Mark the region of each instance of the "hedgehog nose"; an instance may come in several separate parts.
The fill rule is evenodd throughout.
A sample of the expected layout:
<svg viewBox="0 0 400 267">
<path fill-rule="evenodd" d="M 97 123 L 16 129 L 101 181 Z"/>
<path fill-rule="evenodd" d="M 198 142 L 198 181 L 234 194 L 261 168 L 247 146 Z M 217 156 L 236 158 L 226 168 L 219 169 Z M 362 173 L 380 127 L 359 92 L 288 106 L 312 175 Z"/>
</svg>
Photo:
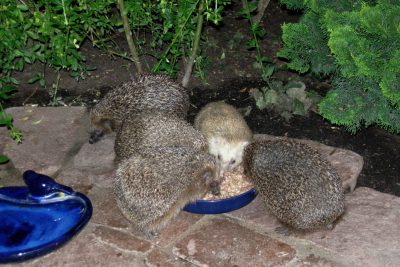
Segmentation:
<svg viewBox="0 0 400 267">
<path fill-rule="evenodd" d="M 220 184 L 219 182 L 214 180 L 214 182 L 213 180 L 210 184 L 210 190 L 213 195 L 220 195 Z"/>
</svg>

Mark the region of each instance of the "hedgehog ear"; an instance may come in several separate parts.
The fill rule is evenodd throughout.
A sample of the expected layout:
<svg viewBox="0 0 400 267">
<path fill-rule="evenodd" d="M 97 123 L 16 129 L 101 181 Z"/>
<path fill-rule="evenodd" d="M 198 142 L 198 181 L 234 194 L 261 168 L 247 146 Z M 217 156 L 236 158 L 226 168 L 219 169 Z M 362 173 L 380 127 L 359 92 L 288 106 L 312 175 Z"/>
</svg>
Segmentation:
<svg viewBox="0 0 400 267">
<path fill-rule="evenodd" d="M 246 141 L 244 142 L 242 142 L 241 145 L 242 150 L 243 150 L 248 146 L 250 142 Z"/>
</svg>

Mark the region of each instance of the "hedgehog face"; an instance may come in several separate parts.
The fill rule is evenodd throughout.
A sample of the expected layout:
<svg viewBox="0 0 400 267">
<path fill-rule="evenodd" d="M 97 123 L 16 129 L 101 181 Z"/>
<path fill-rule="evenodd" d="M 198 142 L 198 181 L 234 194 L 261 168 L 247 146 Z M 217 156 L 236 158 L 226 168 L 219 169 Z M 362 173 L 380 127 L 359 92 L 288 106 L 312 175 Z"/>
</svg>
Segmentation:
<svg viewBox="0 0 400 267">
<path fill-rule="evenodd" d="M 247 141 L 234 141 L 230 142 L 223 138 L 217 137 L 219 138 L 212 138 L 209 143 L 209 153 L 216 157 L 217 171 L 218 176 L 222 176 L 225 171 L 230 171 L 236 168 L 242 162 L 243 152 L 244 149 L 248 143 Z"/>
</svg>

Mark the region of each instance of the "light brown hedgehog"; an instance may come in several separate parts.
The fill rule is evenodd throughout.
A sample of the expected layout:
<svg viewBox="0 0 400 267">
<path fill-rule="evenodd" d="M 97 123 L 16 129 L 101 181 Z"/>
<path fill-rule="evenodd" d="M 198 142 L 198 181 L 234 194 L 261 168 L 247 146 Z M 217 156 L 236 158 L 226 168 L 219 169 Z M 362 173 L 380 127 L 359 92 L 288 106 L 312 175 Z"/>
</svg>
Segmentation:
<svg viewBox="0 0 400 267">
<path fill-rule="evenodd" d="M 165 226 L 172 218 L 176 216 L 185 205 L 189 202 L 200 198 L 205 195 L 207 191 L 218 185 L 215 174 L 215 160 L 212 156 L 205 152 L 200 152 L 191 148 L 185 147 L 155 147 L 144 150 L 139 154 L 135 154 L 120 163 L 116 172 L 115 191 L 118 205 L 126 218 L 130 220 L 137 229 L 148 235 L 155 234 Z"/>
<path fill-rule="evenodd" d="M 173 114 L 183 119 L 186 118 L 189 107 L 189 95 L 185 88 L 163 75 L 143 74 L 138 77 L 136 81 L 132 81 L 126 82 L 107 93 L 101 101 L 93 107 L 90 113 L 91 129 L 89 143 L 96 143 L 103 135 L 117 130 L 126 116 L 133 112 L 140 112 L 144 111 L 153 112 L 162 112 L 166 114 Z"/>
<path fill-rule="evenodd" d="M 166 146 L 182 146 L 205 152 L 207 149 L 207 143 L 203 135 L 191 125 L 177 116 L 172 114 L 142 112 L 133 114 L 126 118 L 117 132 L 115 143 L 116 162 L 129 157 L 135 153 L 140 152 L 147 147 Z"/>
<path fill-rule="evenodd" d="M 307 145 L 293 140 L 283 139 L 279 140 L 262 140 L 251 143 L 245 149 L 243 159 L 244 172 L 249 178 L 263 199 L 269 210 L 283 223 L 297 229 L 308 230 L 329 227 L 344 211 L 344 195 L 341 180 L 333 167 L 318 152 Z"/>
<path fill-rule="evenodd" d="M 196 116 L 194 126 L 203 133 L 206 138 L 208 143 L 209 153 L 215 156 L 217 161 L 217 170 L 220 176 L 225 171 L 230 171 L 240 164 L 242 161 L 243 150 L 248 143 L 252 140 L 252 133 L 243 117 L 237 109 L 230 105 L 221 101 L 207 104 Z"/>
</svg>

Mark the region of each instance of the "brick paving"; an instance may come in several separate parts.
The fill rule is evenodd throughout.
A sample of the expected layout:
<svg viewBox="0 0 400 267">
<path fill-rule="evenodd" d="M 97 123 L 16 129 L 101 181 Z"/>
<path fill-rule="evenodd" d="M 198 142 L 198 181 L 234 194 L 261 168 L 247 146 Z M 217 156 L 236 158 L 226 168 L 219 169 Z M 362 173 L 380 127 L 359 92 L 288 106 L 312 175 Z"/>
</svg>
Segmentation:
<svg viewBox="0 0 400 267">
<path fill-rule="evenodd" d="M 24 134 L 24 143 L 18 145 L 8 138 L 4 128 L 0 128 L 0 152 L 13 159 L 8 164 L 0 165 L 0 186 L 22 185 L 21 173 L 28 168 L 54 177 L 57 181 L 72 187 L 76 191 L 86 194 L 93 204 L 93 216 L 85 229 L 65 245 L 52 253 L 29 261 L 3 266 L 167 266 L 239 266 L 394 266 L 400 266 L 400 198 L 367 188 L 357 188 L 346 195 L 346 211 L 333 230 L 324 230 L 307 233 L 292 231 L 287 235 L 279 234 L 275 229 L 282 226 L 273 215 L 268 212 L 259 197 L 241 210 L 219 215 L 200 215 L 182 212 L 156 238 L 148 238 L 134 230 L 120 212 L 115 201 L 112 188 L 114 173 L 113 134 L 93 145 L 87 143 L 89 127 L 86 108 L 76 107 L 38 108 L 34 107 L 18 107 L 7 110 L 13 115 L 15 124 Z M 311 141 L 305 141 L 325 154 L 341 175 L 345 186 L 352 191 L 363 163 L 360 156 L 350 151 L 330 147 Z M 259 136 L 256 138 L 274 138 L 269 136 Z"/>
</svg>

